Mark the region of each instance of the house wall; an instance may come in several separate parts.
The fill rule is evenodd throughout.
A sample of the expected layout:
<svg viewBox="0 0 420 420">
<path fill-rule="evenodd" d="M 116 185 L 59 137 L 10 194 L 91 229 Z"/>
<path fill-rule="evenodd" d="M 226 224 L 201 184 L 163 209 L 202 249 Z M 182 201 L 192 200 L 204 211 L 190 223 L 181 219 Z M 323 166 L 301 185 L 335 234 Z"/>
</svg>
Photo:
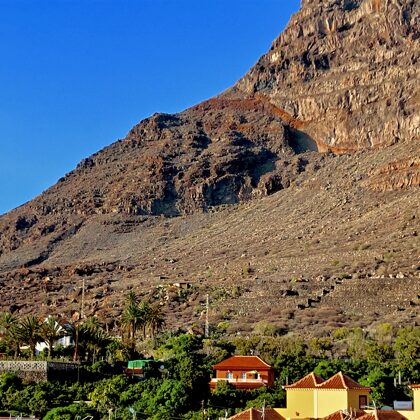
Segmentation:
<svg viewBox="0 0 420 420">
<path fill-rule="evenodd" d="M 314 389 L 295 389 L 291 388 L 287 389 L 286 400 L 286 408 L 275 409 L 280 415 L 286 418 L 293 418 L 298 419 L 309 418 L 313 417 L 314 409 Z"/>
<path fill-rule="evenodd" d="M 419 420 L 420 418 L 420 389 L 416 388 L 414 389 L 413 390 L 413 408 L 418 414 L 419 412 Z"/>
<path fill-rule="evenodd" d="M 311 416 L 317 418 L 321 417 L 325 417 L 332 413 L 340 410 L 349 408 L 348 405 L 348 391 L 346 390 L 315 389 L 315 407 L 314 414 Z"/>
<path fill-rule="evenodd" d="M 350 409 L 351 408 L 356 409 L 360 408 L 359 405 L 359 396 L 366 396 L 367 398 L 367 404 L 368 406 L 370 401 L 369 397 L 369 393 L 368 391 L 354 390 L 348 390 L 348 407 L 346 408 Z"/>
</svg>

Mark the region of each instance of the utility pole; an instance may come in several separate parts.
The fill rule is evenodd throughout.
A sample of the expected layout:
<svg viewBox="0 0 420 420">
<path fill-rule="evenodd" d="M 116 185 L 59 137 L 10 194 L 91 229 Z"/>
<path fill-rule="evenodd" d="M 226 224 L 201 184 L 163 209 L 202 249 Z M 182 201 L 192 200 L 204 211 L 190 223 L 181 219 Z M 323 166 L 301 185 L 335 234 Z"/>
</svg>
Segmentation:
<svg viewBox="0 0 420 420">
<path fill-rule="evenodd" d="M 205 329 L 205 338 L 208 338 L 209 334 L 209 294 L 207 294 L 206 297 L 206 312 Z"/>
<path fill-rule="evenodd" d="M 85 280 L 83 277 L 82 284 L 82 290 L 81 307 L 81 314 L 80 318 L 83 319 L 85 318 L 84 310 L 85 302 Z"/>
</svg>

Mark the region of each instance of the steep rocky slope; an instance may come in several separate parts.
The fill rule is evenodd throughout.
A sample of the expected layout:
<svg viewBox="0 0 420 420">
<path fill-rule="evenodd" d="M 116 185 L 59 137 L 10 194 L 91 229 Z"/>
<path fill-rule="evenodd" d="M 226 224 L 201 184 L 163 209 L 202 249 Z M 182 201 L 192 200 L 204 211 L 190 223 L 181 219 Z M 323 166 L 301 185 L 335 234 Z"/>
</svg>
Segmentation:
<svg viewBox="0 0 420 420">
<path fill-rule="evenodd" d="M 419 59 L 419 3 L 414 0 L 349 0 L 345 1 L 327 0 L 304 0 L 302 10 L 292 18 L 287 28 L 273 44 L 271 49 L 235 87 L 240 96 L 244 94 L 266 98 L 299 120 L 302 128 L 316 143 L 319 150 L 333 150 L 339 152 L 388 146 L 402 140 L 414 140 L 419 134 L 420 118 L 418 112 L 420 98 L 418 89 Z"/>
<path fill-rule="evenodd" d="M 157 114 L 136 125 L 126 137 L 81 162 L 77 168 L 40 196 L 0 218 L 0 306 L 24 313 L 34 310 L 68 316 L 80 309 L 80 285 L 83 277 L 88 284 L 87 311 L 113 323 L 120 311 L 122 295 L 130 286 L 145 297 L 165 303 L 170 325 L 199 325 L 204 295 L 210 292 L 215 323 L 222 319 L 229 320 L 231 329 L 247 330 L 259 319 L 268 319 L 289 330 L 308 327 L 312 332 L 350 323 L 364 326 L 376 320 L 388 320 L 399 324 L 413 322 L 419 314 L 419 259 L 418 250 L 420 165 L 419 124 L 419 3 L 413 0 L 307 0 L 265 56 L 233 87 L 220 95 L 176 115 Z M 187 281 L 188 290 L 173 284 Z"/>
</svg>

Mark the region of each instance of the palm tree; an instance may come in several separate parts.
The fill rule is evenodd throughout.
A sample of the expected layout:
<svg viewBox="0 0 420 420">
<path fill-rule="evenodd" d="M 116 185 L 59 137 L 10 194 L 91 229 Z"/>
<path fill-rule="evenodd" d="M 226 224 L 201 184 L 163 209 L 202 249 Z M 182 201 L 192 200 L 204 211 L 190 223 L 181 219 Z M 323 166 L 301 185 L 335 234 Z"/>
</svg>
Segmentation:
<svg viewBox="0 0 420 420">
<path fill-rule="evenodd" d="M 139 311 L 139 316 L 138 323 L 139 325 L 142 329 L 143 338 L 145 341 L 146 337 L 146 331 L 147 327 L 149 324 L 150 320 L 151 308 L 149 302 L 145 301 L 142 301 L 139 305 L 138 309 Z"/>
<path fill-rule="evenodd" d="M 95 362 L 99 353 L 104 350 L 109 342 L 109 336 L 105 331 L 102 323 L 96 317 L 92 316 L 87 319 L 82 326 L 81 331 L 80 337 L 78 337 L 82 339 L 82 345 L 86 348 L 88 357 L 90 360 L 90 352 L 92 355 L 92 362 Z"/>
<path fill-rule="evenodd" d="M 9 312 L 0 312 L 0 335 L 2 335 L 7 344 L 14 350 L 14 354 L 15 358 L 19 356 L 20 352 L 20 347 L 21 341 L 19 336 L 17 332 L 19 324 L 19 320 L 16 316 Z"/>
<path fill-rule="evenodd" d="M 141 322 L 141 316 L 142 316 L 138 300 L 136 296 L 134 291 L 130 290 L 127 296 L 122 316 L 122 325 L 128 332 L 128 338 L 131 342 L 133 347 L 135 346 L 137 328 Z"/>
<path fill-rule="evenodd" d="M 150 332 L 153 339 L 155 337 L 155 333 L 160 331 L 165 323 L 165 319 L 162 310 L 161 306 L 157 303 L 150 307 L 148 317 L 148 323 L 150 328 Z"/>
<path fill-rule="evenodd" d="M 42 340 L 41 333 L 41 324 L 38 318 L 34 316 L 30 315 L 20 321 L 17 327 L 17 334 L 23 342 L 27 344 L 30 348 L 32 357 L 34 358 L 36 354 L 36 344 Z"/>
<path fill-rule="evenodd" d="M 41 325 L 41 329 L 40 334 L 42 338 L 47 345 L 49 350 L 49 356 L 52 357 L 53 351 L 53 347 L 54 343 L 64 335 L 64 330 L 63 328 L 55 317 L 48 317 L 45 322 Z"/>
<path fill-rule="evenodd" d="M 79 320 L 75 320 L 75 321 L 65 324 L 63 328 L 64 328 L 66 334 L 71 337 L 71 338 L 74 343 L 73 361 L 78 361 L 79 357 L 79 338 L 80 326 L 80 322 Z"/>
</svg>

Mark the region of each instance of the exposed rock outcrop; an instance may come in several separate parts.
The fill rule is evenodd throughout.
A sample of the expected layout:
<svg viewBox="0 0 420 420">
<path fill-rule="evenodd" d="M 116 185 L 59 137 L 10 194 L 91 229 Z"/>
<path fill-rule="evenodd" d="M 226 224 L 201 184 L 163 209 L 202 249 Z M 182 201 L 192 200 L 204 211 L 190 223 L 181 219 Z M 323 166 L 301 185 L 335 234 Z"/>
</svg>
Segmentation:
<svg viewBox="0 0 420 420">
<path fill-rule="evenodd" d="M 319 150 L 342 152 L 381 147 L 407 140 L 418 141 L 420 133 L 419 54 L 419 3 L 414 0 L 303 0 L 302 9 L 293 16 L 287 28 L 274 42 L 271 49 L 235 87 L 229 94 L 236 95 L 264 96 L 274 104 L 302 122 L 305 132 L 316 141 Z"/>
</svg>

